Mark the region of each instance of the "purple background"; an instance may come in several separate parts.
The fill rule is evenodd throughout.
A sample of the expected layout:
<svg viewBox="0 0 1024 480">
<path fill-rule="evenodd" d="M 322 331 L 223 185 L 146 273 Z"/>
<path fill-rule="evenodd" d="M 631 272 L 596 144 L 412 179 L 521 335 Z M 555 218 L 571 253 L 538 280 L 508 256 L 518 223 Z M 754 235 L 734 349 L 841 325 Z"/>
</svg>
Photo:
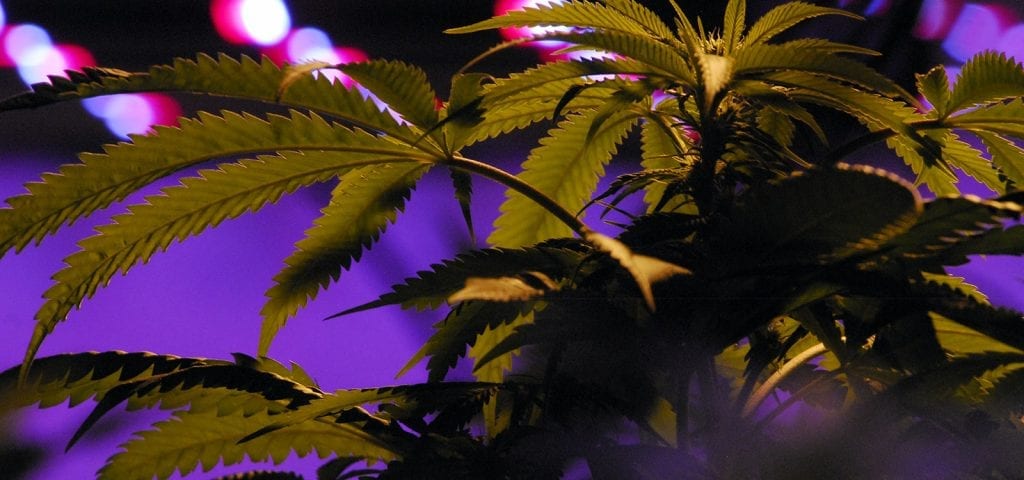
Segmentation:
<svg viewBox="0 0 1024 480">
<path fill-rule="evenodd" d="M 287 197 L 255 214 L 245 215 L 155 256 L 149 264 L 136 267 L 127 278 L 117 277 L 55 331 L 42 346 L 41 355 L 92 350 L 142 350 L 186 356 L 229 358 L 230 352 L 254 353 L 259 327 L 258 311 L 272 278 L 326 200 L 329 186 L 319 186 Z M 278 360 L 299 362 L 327 389 L 374 386 L 396 382 L 394 376 L 444 312 L 409 312 L 388 308 L 325 322 L 320 320 L 334 312 L 372 299 L 403 278 L 471 246 L 444 171 L 433 171 L 415 193 L 405 212 L 361 262 L 289 322 L 276 339 L 270 355 Z M 203 1 L 169 12 L 145 2 L 117 2 L 70 11 L 54 2 L 8 2 L 3 2 L 8 22 L 37 23 L 50 30 L 55 39 L 89 46 L 100 64 L 135 69 L 199 51 L 255 54 L 251 50 L 223 43 L 212 30 Z M 372 57 L 400 58 L 425 67 L 436 85 L 443 85 L 460 64 L 499 39 L 494 35 L 452 38 L 440 34 L 441 29 L 483 19 L 491 13 L 487 2 L 441 2 L 441 8 L 400 1 L 338 2 L 326 7 L 316 2 L 289 2 L 296 24 L 317 25 L 342 43 L 359 46 Z M 862 30 L 838 31 L 897 57 L 878 67 L 905 78 L 920 66 L 944 61 L 953 67 L 984 47 L 1024 48 L 1024 43 L 1002 39 L 1019 33 L 1022 14 L 1011 9 L 1015 2 L 977 4 L 948 0 L 907 1 L 838 2 L 869 17 Z M 116 139 L 77 105 L 63 105 L 42 110 L 0 114 L 0 195 L 4 198 L 23 192 L 22 184 L 73 159 L 74 151 L 91 150 Z M 53 274 L 78 241 L 124 205 L 83 220 L 17 255 L 9 252 L 0 262 L 0 369 L 19 364 L 33 326 L 32 317 Z M 47 462 L 31 478 L 81 478 L 97 470 L 128 434 L 165 413 L 112 414 L 67 455 L 59 452 L 89 408 L 26 410 L 18 429 L 23 441 L 53 447 Z M 959 269 L 999 303 L 1021 308 L 1021 259 L 989 258 Z M 477 179 L 474 212 L 481 247 L 502 197 L 501 190 L 484 179 Z M 472 152 L 486 161 L 511 166 L 524 159 L 532 143 L 525 136 Z M 13 69 L 0 69 L 0 97 L 23 90 Z M 500 68 L 515 69 L 537 61 L 533 52 L 517 51 Z M 308 474 L 320 463 L 316 458 L 288 462 Z M 182 98 L 185 112 L 220 105 Z M 628 171 L 634 151 L 612 165 L 614 171 Z M 718 18 L 721 5 L 695 7 L 709 18 Z M 414 382 L 426 378 L 421 368 L 413 370 L 399 381 Z M 752 16 L 777 2 L 750 2 Z M 901 16 L 909 8 L 922 14 L 916 24 Z M 403 16 L 393 18 L 373 13 L 395 11 Z M 240 470 L 217 468 L 216 474 Z"/>
</svg>

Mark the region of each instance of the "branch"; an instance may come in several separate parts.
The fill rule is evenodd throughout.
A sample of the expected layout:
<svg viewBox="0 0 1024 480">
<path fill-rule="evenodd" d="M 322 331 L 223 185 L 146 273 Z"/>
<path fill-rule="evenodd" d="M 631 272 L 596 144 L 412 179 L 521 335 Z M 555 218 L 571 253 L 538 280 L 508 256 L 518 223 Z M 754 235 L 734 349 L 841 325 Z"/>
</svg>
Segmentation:
<svg viewBox="0 0 1024 480">
<path fill-rule="evenodd" d="M 549 197 L 521 179 L 503 170 L 479 161 L 456 155 L 449 158 L 447 163 L 450 167 L 483 176 L 514 190 L 528 198 L 544 208 L 569 227 L 582 238 L 591 230 L 571 212 Z"/>
</svg>

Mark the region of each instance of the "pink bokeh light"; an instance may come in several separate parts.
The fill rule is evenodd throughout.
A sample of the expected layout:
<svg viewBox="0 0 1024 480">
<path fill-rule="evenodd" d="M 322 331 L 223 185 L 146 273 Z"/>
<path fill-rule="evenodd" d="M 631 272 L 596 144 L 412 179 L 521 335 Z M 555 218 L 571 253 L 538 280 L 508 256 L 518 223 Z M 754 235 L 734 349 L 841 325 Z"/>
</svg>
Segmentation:
<svg viewBox="0 0 1024 480">
<path fill-rule="evenodd" d="M 924 0 L 914 27 L 913 33 L 916 37 L 928 40 L 935 40 L 942 39 L 949 31 L 964 6 L 963 0 Z"/>
<path fill-rule="evenodd" d="M 1014 21 L 1016 16 L 1011 12 L 997 5 L 981 5 L 972 3 L 964 6 L 942 43 L 942 47 L 949 56 L 960 62 L 965 62 L 974 55 L 999 45 L 1003 33 Z"/>
<path fill-rule="evenodd" d="M 291 18 L 288 9 L 283 2 L 276 0 L 213 0 L 210 7 L 211 16 L 215 28 L 222 38 L 234 44 L 240 44 L 273 45 L 281 41 L 288 33 L 291 27 Z"/>
</svg>

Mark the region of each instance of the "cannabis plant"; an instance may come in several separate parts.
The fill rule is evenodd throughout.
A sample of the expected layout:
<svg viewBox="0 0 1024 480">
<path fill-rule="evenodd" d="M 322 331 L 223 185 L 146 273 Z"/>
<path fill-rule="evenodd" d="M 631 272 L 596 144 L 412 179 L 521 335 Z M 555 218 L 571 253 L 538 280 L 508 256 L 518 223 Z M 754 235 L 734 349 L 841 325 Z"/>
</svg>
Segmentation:
<svg viewBox="0 0 1024 480">
<path fill-rule="evenodd" d="M 129 439 L 97 474 L 102 479 L 161 478 L 225 464 L 315 453 L 327 459 L 319 478 L 560 478 L 571 465 L 597 478 L 852 478 L 926 474 L 972 477 L 1024 475 L 1021 393 L 1024 389 L 1024 321 L 1019 313 L 995 307 L 975 287 L 945 271 L 977 255 L 1021 254 L 1024 168 L 1024 70 L 1013 58 L 987 51 L 968 61 L 953 85 L 942 66 L 920 74 L 913 92 L 858 61 L 875 51 L 819 38 L 781 36 L 814 16 L 857 17 L 846 11 L 799 2 L 780 4 L 748 26 L 744 0 L 730 0 L 720 27 L 692 21 L 676 4 L 669 23 L 634 0 L 576 1 L 514 11 L 448 32 L 459 35 L 507 27 L 545 27 L 535 39 L 567 42 L 566 51 L 596 50 L 604 54 L 547 63 L 501 78 L 473 71 L 476 59 L 453 77 L 443 102 L 420 69 L 400 61 L 378 60 L 338 65 L 317 62 L 279 66 L 267 60 L 202 55 L 136 73 L 100 67 L 71 72 L 0 103 L 6 111 L 123 92 L 169 91 L 256 100 L 288 108 L 287 113 L 205 112 L 90 154 L 33 184 L 0 211 L 0 252 L 16 252 L 160 179 L 213 160 L 222 162 L 148 198 L 80 242 L 46 293 L 23 363 L 1 375 L 4 408 L 95 401 L 95 408 L 70 440 L 73 445 L 105 414 L 118 407 L 170 409 L 170 417 Z M 35 357 L 45 337 L 103 285 L 172 244 L 315 183 L 333 183 L 331 198 L 267 291 L 257 349 L 223 360 L 113 351 Z M 398 217 L 418 182 L 429 169 L 449 171 L 455 200 L 468 222 L 474 181 L 483 178 L 508 188 L 487 247 L 442 261 L 361 306 L 340 306 L 338 316 L 388 305 L 448 311 L 404 370 L 426 361 L 426 383 L 325 392 L 298 366 L 286 367 L 265 355 L 285 322 L 350 267 Z M 468 155 L 469 147 L 539 123 L 549 128 L 516 173 Z M 849 161 L 852 153 L 882 142 L 909 166 L 913 179 Z M 629 135 L 639 135 L 641 162 L 598 192 L 605 168 Z M 861 125 L 837 146 L 820 121 L 837 111 Z M 584 210 L 620 215 L 615 236 L 597 233 L 584 222 Z M 972 176 L 995 192 L 991 199 L 958 194 L 960 174 Z M 445 380 L 461 361 L 471 361 L 475 381 Z M 355 90 L 317 73 L 335 69 L 359 83 Z M 243 478 L 296 478 L 287 472 L 255 472 Z M 624 200 L 642 195 L 643 211 L 624 211 Z M 501 55 L 508 41 L 480 56 Z"/>
</svg>

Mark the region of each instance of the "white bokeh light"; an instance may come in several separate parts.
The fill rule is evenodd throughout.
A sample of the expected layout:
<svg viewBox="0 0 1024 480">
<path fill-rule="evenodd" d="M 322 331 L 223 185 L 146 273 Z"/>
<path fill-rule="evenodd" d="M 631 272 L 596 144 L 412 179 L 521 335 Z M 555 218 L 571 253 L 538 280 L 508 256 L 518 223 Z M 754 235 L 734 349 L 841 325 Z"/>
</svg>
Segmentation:
<svg viewBox="0 0 1024 480">
<path fill-rule="evenodd" d="M 53 47 L 50 37 L 46 31 L 40 27 L 32 24 L 24 24 L 12 27 L 4 37 L 4 49 L 8 57 L 12 59 L 16 64 L 37 64 L 44 61 Z"/>
<path fill-rule="evenodd" d="M 239 20 L 245 32 L 256 45 L 272 45 L 281 41 L 288 33 L 291 27 L 290 13 L 282 1 L 276 0 L 243 0 L 238 7 Z"/>
</svg>

